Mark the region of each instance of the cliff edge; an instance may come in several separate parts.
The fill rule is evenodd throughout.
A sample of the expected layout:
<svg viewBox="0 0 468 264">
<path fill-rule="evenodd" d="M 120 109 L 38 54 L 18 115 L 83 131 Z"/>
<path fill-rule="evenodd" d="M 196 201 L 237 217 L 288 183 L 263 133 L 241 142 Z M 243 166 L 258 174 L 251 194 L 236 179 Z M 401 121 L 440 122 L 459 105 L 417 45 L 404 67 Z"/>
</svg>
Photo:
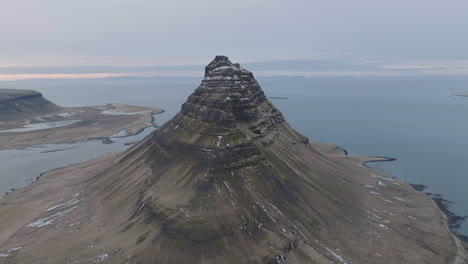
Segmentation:
<svg viewBox="0 0 468 264">
<path fill-rule="evenodd" d="M 53 113 L 61 110 L 61 107 L 54 104 L 44 98 L 41 93 L 31 90 L 9 89 L 0 89 L 0 122 L 4 122 L 28 119 L 35 117 L 39 115 L 43 115 Z"/>
</svg>

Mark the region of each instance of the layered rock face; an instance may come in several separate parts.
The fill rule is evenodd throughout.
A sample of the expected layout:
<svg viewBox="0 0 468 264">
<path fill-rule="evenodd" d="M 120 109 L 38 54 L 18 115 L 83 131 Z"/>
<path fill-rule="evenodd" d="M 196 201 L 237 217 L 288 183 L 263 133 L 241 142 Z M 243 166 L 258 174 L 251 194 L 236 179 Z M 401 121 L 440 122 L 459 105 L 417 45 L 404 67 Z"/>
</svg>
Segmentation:
<svg viewBox="0 0 468 264">
<path fill-rule="evenodd" d="M 261 117 L 257 107 L 266 101 L 266 97 L 251 73 L 244 69 L 238 64 L 232 64 L 225 56 L 219 56 L 206 67 L 205 77 L 199 88 L 189 97 L 187 101 L 182 107 L 181 113 L 198 117 L 203 121 L 218 125 L 222 128 L 234 127 L 236 122 L 255 122 Z"/>
<path fill-rule="evenodd" d="M 382 190 L 378 190 L 366 169 L 342 157 L 334 158 L 337 147 L 324 147 L 319 151 L 309 144 L 308 139 L 291 128 L 282 115 L 266 97 L 251 73 L 223 56 L 217 56 L 206 68 L 205 78 L 183 106 L 177 115 L 144 140 L 125 152 L 57 171 L 47 175 L 39 182 L 40 186 L 24 194 L 20 199 L 44 210 L 40 215 L 25 215 L 22 203 L 10 208 L 24 214 L 19 228 L 9 232 L 0 233 L 0 241 L 5 249 L 15 249 L 9 262 L 74 263 L 91 262 L 102 263 L 325 263 L 451 263 L 456 247 L 449 232 L 433 214 L 435 209 L 422 193 L 404 199 L 425 201 L 417 206 L 421 215 L 414 214 L 414 205 L 402 206 L 397 204 L 403 199 L 384 198 Z M 47 196 L 47 202 L 35 203 L 46 184 L 55 190 Z M 402 196 L 403 185 L 388 182 L 388 189 Z M 411 216 L 426 219 L 417 225 L 409 225 L 408 211 L 412 212 Z"/>
<path fill-rule="evenodd" d="M 154 135 L 154 140 L 165 146 L 172 148 L 177 146 L 198 152 L 197 157 L 203 157 L 204 164 L 210 163 L 207 169 L 211 171 L 220 166 L 225 168 L 257 158 L 259 153 L 257 144 L 270 145 L 281 129 L 289 128 L 282 115 L 266 98 L 263 92 L 251 73 L 236 64 L 232 64 L 227 57 L 217 56 L 206 68 L 205 77 L 201 84 L 183 105 L 180 113 Z M 289 134 L 294 141 L 307 143 L 308 139 L 291 130 Z"/>
<path fill-rule="evenodd" d="M 7 121 L 11 121 L 20 120 L 33 117 L 34 116 L 42 115 L 57 111 L 61 108 L 42 97 L 42 94 L 38 92 L 30 90 L 2 89 L 0 89 L 0 121 L 4 122 Z"/>
</svg>

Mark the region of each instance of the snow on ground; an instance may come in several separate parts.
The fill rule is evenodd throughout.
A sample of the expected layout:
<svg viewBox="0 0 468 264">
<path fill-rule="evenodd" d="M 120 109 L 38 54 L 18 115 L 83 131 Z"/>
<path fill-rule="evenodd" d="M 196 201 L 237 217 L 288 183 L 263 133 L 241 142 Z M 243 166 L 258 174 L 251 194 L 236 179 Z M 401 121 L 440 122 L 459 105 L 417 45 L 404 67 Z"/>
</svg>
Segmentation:
<svg viewBox="0 0 468 264">
<path fill-rule="evenodd" d="M 96 256 L 93 261 L 93 263 L 100 263 L 106 259 L 109 255 L 107 254 L 103 254 Z"/>
<path fill-rule="evenodd" d="M 378 226 L 387 230 L 391 230 L 390 229 L 387 225 L 383 224 L 378 224 Z"/>
<path fill-rule="evenodd" d="M 403 199 L 398 197 L 393 197 L 394 199 L 404 202 L 405 202 L 407 201 Z"/>
<path fill-rule="evenodd" d="M 79 207 L 79 205 L 78 205 L 57 213 L 47 217 L 36 220 L 27 225 L 27 227 L 36 228 L 38 228 L 46 226 L 52 224 L 59 219 L 64 216 L 71 212 Z"/>
<path fill-rule="evenodd" d="M 31 124 L 23 125 L 23 127 L 4 130 L 1 130 L 0 133 L 17 132 L 25 132 L 39 130 L 45 129 L 49 129 L 61 127 L 70 125 L 78 122 L 82 120 L 67 120 L 65 121 L 60 121 L 50 122 Z"/>
<path fill-rule="evenodd" d="M 64 113 L 60 113 L 55 115 L 66 118 L 67 117 L 71 117 L 79 114 L 77 113 L 79 112 L 66 112 Z"/>
<path fill-rule="evenodd" d="M 109 254 L 105 253 L 102 254 L 98 255 L 94 257 L 82 260 L 79 260 L 71 262 L 67 262 L 67 264 L 71 264 L 86 263 L 100 263 L 105 262 L 103 261 L 109 257 Z M 93 246 L 94 248 L 94 245 Z"/>
<path fill-rule="evenodd" d="M 347 264 L 351 263 L 347 261 L 343 258 L 343 257 L 337 254 L 328 248 L 325 249 L 336 259 L 342 263 Z"/>
<path fill-rule="evenodd" d="M 22 249 L 22 247 L 15 247 L 17 248 L 13 248 L 9 249 L 6 251 L 2 253 L 0 253 L 0 258 L 5 258 L 9 256 L 12 252 L 17 251 Z"/>
<path fill-rule="evenodd" d="M 128 135 L 128 132 L 125 130 L 121 130 L 115 134 L 111 136 L 111 138 L 124 137 Z"/>
<path fill-rule="evenodd" d="M 230 196 L 233 197 L 232 192 L 228 184 L 224 179 L 223 181 L 224 183 L 229 192 Z"/>
<path fill-rule="evenodd" d="M 79 205 L 77 205 L 81 200 L 77 198 L 80 194 L 79 192 L 72 196 L 75 197 L 65 202 L 57 204 L 48 208 L 43 212 L 45 213 L 49 213 L 47 212 L 62 210 L 49 216 L 36 220 L 28 224 L 27 227 L 36 228 L 43 227 L 52 224 L 61 218 L 79 207 Z"/>
<path fill-rule="evenodd" d="M 374 223 L 378 226 L 387 230 L 392 230 L 386 225 L 390 223 L 390 221 L 386 219 L 385 219 L 382 217 L 374 214 L 369 211 L 367 211 L 368 215 L 368 220 Z"/>
<path fill-rule="evenodd" d="M 278 223 L 277 222 L 269 213 L 264 206 L 265 205 L 263 205 L 258 202 L 256 202 L 262 209 L 267 215 L 274 223 Z"/>
<path fill-rule="evenodd" d="M 73 199 L 72 199 L 64 203 L 58 204 L 51 207 L 45 210 L 47 211 L 44 212 L 48 212 L 54 210 L 58 208 L 64 207 L 68 207 L 76 204 L 81 200 L 75 198 Z"/>
<path fill-rule="evenodd" d="M 378 185 L 383 187 L 386 186 L 385 182 L 381 181 L 382 180 L 377 180 L 378 184 Z"/>
<path fill-rule="evenodd" d="M 108 109 L 110 110 L 105 110 L 101 112 L 101 114 L 114 115 L 135 115 L 149 113 L 152 111 L 150 110 L 135 112 L 129 112 L 118 110 L 112 109 Z"/>
</svg>

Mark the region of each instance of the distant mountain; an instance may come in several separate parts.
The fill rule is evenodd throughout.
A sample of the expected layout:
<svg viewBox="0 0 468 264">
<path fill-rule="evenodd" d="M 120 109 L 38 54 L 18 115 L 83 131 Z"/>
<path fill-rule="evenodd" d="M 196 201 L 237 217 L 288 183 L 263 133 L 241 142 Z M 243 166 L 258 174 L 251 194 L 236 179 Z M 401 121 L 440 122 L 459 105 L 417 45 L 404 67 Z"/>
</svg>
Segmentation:
<svg viewBox="0 0 468 264">
<path fill-rule="evenodd" d="M 40 115 L 43 115 L 58 111 L 62 108 L 52 103 L 44 98 L 41 93 L 31 90 L 7 89 L 0 89 L 0 122 L 9 121 L 13 121 L 25 119 Z"/>
</svg>

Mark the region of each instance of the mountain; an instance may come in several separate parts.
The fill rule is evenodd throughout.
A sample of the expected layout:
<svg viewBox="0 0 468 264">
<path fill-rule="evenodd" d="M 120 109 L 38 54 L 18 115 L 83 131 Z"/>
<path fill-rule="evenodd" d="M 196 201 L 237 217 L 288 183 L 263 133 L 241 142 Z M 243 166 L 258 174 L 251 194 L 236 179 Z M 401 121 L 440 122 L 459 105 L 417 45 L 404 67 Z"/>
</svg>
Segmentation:
<svg viewBox="0 0 468 264">
<path fill-rule="evenodd" d="M 4 198 L 0 207 L 0 248 L 8 263 L 262 263 L 464 263 L 463 250 L 460 243 L 446 228 L 446 220 L 428 197 L 406 185 L 362 166 L 363 158 L 346 156 L 345 152 L 335 146 L 322 143 L 310 144 L 308 139 L 290 127 L 281 113 L 266 97 L 252 73 L 219 55 L 207 66 L 202 83 L 182 106 L 178 114 L 148 137 L 124 153 L 114 153 L 99 159 L 57 170 L 44 175 L 34 184 L 16 191 Z"/>
<path fill-rule="evenodd" d="M 27 119 L 35 116 L 47 114 L 58 111 L 62 108 L 52 103 L 44 98 L 41 93 L 31 90 L 7 89 L 0 89 L 0 122 L 9 121 L 13 121 Z"/>
</svg>

